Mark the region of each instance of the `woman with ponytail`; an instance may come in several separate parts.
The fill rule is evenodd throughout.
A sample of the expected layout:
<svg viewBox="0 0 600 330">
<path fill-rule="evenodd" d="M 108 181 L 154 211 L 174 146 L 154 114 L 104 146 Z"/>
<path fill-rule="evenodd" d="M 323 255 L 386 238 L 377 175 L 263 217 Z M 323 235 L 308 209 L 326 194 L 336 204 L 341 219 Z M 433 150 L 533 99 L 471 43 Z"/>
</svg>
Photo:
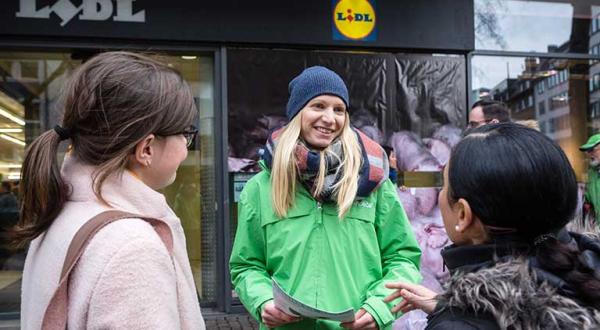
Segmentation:
<svg viewBox="0 0 600 330">
<path fill-rule="evenodd" d="M 389 180 L 387 157 L 382 147 L 351 126 L 348 113 L 348 91 L 342 79 L 331 70 L 319 66 L 306 69 L 289 83 L 290 97 L 287 106 L 288 125 L 270 135 L 261 163 L 262 171 L 248 182 L 240 195 L 237 232 L 230 262 L 231 276 L 235 289 L 246 308 L 261 324 L 261 328 L 302 329 L 339 329 L 340 323 L 331 320 L 302 318 L 284 313 L 273 301 L 273 281 L 294 298 L 308 305 L 331 312 L 353 309 L 356 313 L 353 322 L 342 323 L 343 327 L 351 329 L 389 329 L 396 317 L 382 300 L 391 290 L 384 288 L 384 281 L 400 278 L 413 283 L 421 280 L 418 270 L 420 251 L 393 185 Z"/>
<path fill-rule="evenodd" d="M 397 289 L 386 301 L 402 298 L 392 310 L 406 312 L 415 309 L 421 309 L 429 314 L 428 329 L 600 329 L 600 241 L 597 237 L 568 232 L 564 228 L 572 218 L 577 204 L 577 186 L 575 174 L 565 154 L 558 145 L 540 132 L 517 124 L 506 123 L 483 126 L 472 131 L 455 147 L 444 173 L 444 185 L 439 195 L 439 203 L 446 229 L 454 245 L 442 250 L 442 256 L 452 276 L 443 293 L 438 295 L 421 286 L 402 282 L 388 283 L 387 287 Z"/>
<path fill-rule="evenodd" d="M 204 325 L 186 250 L 184 233 L 179 220 L 158 191 L 174 181 L 177 168 L 187 155 L 187 144 L 197 132 L 191 126 L 197 112 L 190 89 L 178 73 L 164 64 L 146 56 L 127 52 L 106 52 L 91 58 L 73 73 L 63 90 L 64 117 L 61 124 L 39 136 L 27 148 L 22 170 L 21 193 L 22 204 L 20 221 L 13 231 L 14 246 L 29 246 L 22 279 L 21 329 L 41 329 L 54 328 L 45 323 L 61 278 L 61 271 L 71 242 L 89 220 L 106 211 L 121 211 L 155 219 L 167 225 L 171 235 L 172 245 L 164 243 L 150 223 L 135 217 L 113 222 L 105 226 L 92 237 L 72 272 L 68 284 L 66 327 L 72 329 L 127 328 L 158 328 L 204 329 Z M 60 141 L 68 141 L 71 145 L 60 169 L 56 159 Z"/>
</svg>

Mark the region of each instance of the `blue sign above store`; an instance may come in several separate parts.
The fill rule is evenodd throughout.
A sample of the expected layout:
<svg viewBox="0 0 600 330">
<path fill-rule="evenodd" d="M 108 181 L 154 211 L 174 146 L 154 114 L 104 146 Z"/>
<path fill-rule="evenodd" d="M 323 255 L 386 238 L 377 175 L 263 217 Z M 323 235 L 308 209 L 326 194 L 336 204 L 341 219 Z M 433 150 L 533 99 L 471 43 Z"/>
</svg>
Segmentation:
<svg viewBox="0 0 600 330">
<path fill-rule="evenodd" d="M 377 35 L 375 0 L 332 0 L 333 8 L 333 22 L 332 27 L 334 40 L 348 40 L 371 41 L 376 41 Z"/>
</svg>

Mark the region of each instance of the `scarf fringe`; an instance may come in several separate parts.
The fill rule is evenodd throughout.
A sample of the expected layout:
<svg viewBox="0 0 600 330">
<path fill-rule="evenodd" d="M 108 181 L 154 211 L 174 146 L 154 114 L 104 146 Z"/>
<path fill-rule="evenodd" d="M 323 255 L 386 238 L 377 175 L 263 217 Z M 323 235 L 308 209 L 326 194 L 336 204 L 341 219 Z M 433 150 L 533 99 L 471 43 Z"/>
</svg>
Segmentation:
<svg viewBox="0 0 600 330">
<path fill-rule="evenodd" d="M 389 164 L 388 159 L 384 150 L 379 144 L 357 129 L 352 128 L 357 135 L 362 154 L 362 160 L 359 172 L 357 196 L 358 199 L 368 197 L 372 192 L 376 191 L 389 176 Z M 309 149 L 304 143 L 298 141 L 295 151 L 299 173 L 299 181 L 306 185 L 308 190 L 313 192 L 314 182 L 318 174 L 320 163 L 320 152 Z M 332 188 L 339 180 L 340 175 L 337 170 L 339 162 L 343 155 L 340 140 L 335 140 L 329 148 L 338 157 L 325 155 L 327 170 L 326 185 L 323 190 L 323 193 L 319 196 L 322 201 L 335 201 L 335 195 Z M 277 143 L 279 137 L 285 127 L 275 131 L 270 135 L 263 153 L 262 158 L 268 168 L 272 168 L 273 156 Z"/>
</svg>

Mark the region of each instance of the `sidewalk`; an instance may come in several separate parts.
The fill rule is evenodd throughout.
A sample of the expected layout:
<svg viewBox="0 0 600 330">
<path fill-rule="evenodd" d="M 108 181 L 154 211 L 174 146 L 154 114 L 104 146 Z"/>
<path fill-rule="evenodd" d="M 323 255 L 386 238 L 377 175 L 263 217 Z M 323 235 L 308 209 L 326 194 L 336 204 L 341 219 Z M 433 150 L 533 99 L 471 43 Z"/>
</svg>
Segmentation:
<svg viewBox="0 0 600 330">
<path fill-rule="evenodd" d="M 258 323 L 254 319 L 253 317 L 246 313 L 242 314 L 228 314 L 217 312 L 212 311 L 208 309 L 203 308 L 202 311 L 206 326 L 206 329 L 231 329 L 252 330 L 259 329 Z"/>
<path fill-rule="evenodd" d="M 206 326 L 206 328 L 211 330 L 216 329 L 246 330 L 258 330 L 258 323 L 247 313 L 241 314 L 224 314 L 207 308 L 203 308 L 202 311 Z M 19 319 L 5 319 L 7 320 L 0 319 L 0 330 L 19 330 Z"/>
</svg>

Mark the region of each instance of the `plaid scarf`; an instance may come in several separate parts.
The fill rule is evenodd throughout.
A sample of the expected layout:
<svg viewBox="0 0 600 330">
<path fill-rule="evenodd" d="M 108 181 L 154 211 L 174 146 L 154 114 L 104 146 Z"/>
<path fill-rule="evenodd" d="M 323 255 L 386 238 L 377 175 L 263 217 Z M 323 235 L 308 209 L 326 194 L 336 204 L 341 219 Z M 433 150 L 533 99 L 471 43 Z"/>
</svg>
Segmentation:
<svg viewBox="0 0 600 330">
<path fill-rule="evenodd" d="M 343 155 L 342 143 L 339 139 L 334 140 L 325 153 L 324 157 L 326 172 L 324 187 L 319 196 L 315 196 L 316 180 L 320 165 L 320 151 L 311 149 L 299 138 L 295 151 L 299 180 L 311 193 L 318 201 L 337 201 L 337 195 L 333 187 L 341 178 L 344 169 L 340 165 Z M 373 192 L 389 177 L 389 164 L 385 152 L 381 146 L 358 130 L 353 129 L 357 135 L 362 152 L 362 159 L 358 182 L 357 199 L 368 197 Z M 280 128 L 271 134 L 266 144 L 262 157 L 268 168 L 272 168 L 273 155 L 278 139 L 284 128 Z"/>
</svg>

